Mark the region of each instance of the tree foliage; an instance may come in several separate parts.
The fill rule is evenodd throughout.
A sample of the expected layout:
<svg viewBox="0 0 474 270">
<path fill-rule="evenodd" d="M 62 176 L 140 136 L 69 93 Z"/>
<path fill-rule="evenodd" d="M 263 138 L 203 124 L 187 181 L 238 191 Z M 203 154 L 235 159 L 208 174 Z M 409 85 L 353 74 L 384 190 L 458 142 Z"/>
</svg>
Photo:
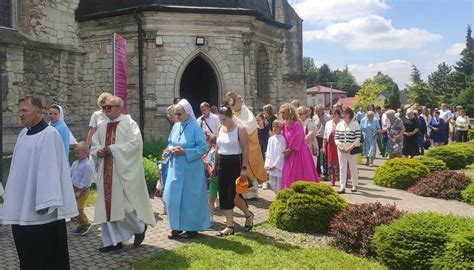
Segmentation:
<svg viewBox="0 0 474 270">
<path fill-rule="evenodd" d="M 391 77 L 379 71 L 374 77 L 373 80 L 375 82 L 386 87 L 384 94 L 384 95 L 389 98 L 387 100 L 387 104 L 389 104 L 392 109 L 395 109 L 400 108 L 401 104 L 400 103 L 399 88 L 398 86 Z"/>
<path fill-rule="evenodd" d="M 310 57 L 304 57 L 303 60 L 303 67 L 306 77 L 306 83 L 308 88 L 313 86 L 316 85 L 316 67 L 314 61 L 314 59 Z"/>
<path fill-rule="evenodd" d="M 366 109 L 368 105 L 373 104 L 377 105 L 381 105 L 383 104 L 383 100 L 379 100 L 379 96 L 386 91 L 386 86 L 377 83 L 372 80 L 368 79 L 362 84 L 361 88 L 357 93 L 355 97 L 356 97 L 356 101 L 354 105 L 354 108 L 361 108 Z"/>
<path fill-rule="evenodd" d="M 316 85 L 322 85 L 328 87 L 332 86 L 333 87 L 347 92 L 349 97 L 353 97 L 360 87 L 357 83 L 354 75 L 349 71 L 346 65 L 342 71 L 337 69 L 333 71 L 328 64 L 324 64 L 319 67 L 316 67 L 314 59 L 310 57 L 303 57 L 303 66 L 306 77 L 306 84 L 308 88 L 312 87 Z"/>
<path fill-rule="evenodd" d="M 421 73 L 415 65 L 412 65 L 411 84 L 407 86 L 407 92 L 410 102 L 417 103 L 428 106 L 432 107 L 436 106 L 437 103 L 432 92 L 432 89 L 428 87 L 427 83 L 423 81 L 421 77 Z"/>
</svg>

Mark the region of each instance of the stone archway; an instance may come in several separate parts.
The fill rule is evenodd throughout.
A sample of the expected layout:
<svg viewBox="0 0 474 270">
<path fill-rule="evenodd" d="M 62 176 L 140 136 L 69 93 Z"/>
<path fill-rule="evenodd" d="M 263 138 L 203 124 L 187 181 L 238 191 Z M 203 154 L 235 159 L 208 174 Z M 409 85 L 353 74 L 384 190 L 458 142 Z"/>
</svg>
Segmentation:
<svg viewBox="0 0 474 270">
<path fill-rule="evenodd" d="M 267 51 L 263 45 L 258 48 L 256 56 L 257 60 L 256 69 L 256 77 L 257 81 L 256 85 L 257 89 L 257 98 L 255 106 L 259 108 L 266 104 L 270 103 L 271 99 L 270 88 L 271 81 L 270 72 L 270 63 L 269 56 Z"/>
<path fill-rule="evenodd" d="M 207 102 L 212 105 L 218 105 L 219 101 L 219 84 L 216 72 L 215 72 L 213 67 L 207 62 L 205 58 L 198 54 L 186 67 L 180 79 L 180 97 L 188 100 L 191 104 L 196 115 L 196 117 L 200 115 L 199 105 L 203 102 Z"/>
</svg>

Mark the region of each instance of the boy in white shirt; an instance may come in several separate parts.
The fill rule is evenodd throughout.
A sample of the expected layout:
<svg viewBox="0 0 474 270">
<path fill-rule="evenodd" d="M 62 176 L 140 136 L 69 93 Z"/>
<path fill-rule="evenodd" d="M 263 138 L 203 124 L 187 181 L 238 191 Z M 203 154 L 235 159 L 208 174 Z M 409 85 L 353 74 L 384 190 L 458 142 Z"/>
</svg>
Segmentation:
<svg viewBox="0 0 474 270">
<path fill-rule="evenodd" d="M 268 142 L 265 163 L 264 167 L 268 171 L 269 177 L 270 186 L 272 190 L 276 193 L 280 190 L 281 178 L 282 174 L 282 170 L 284 162 L 284 157 L 283 153 L 286 148 L 286 141 L 284 137 L 281 133 L 283 126 L 283 122 L 278 119 L 272 123 L 273 133 L 274 135 L 270 137 Z"/>
</svg>

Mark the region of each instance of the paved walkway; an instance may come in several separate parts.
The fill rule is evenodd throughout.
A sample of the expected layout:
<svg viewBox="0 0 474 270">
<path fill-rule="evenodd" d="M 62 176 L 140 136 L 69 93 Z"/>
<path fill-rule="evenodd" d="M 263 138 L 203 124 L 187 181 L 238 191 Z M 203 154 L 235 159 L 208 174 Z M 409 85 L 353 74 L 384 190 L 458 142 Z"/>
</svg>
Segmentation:
<svg viewBox="0 0 474 270">
<path fill-rule="evenodd" d="M 163 215 L 163 208 L 160 200 L 152 200 L 153 207 L 158 223 L 155 228 L 150 228 L 147 232 L 146 238 L 142 246 L 135 249 L 131 241 L 127 242 L 122 250 L 105 254 L 99 253 L 97 249 L 101 246 L 101 240 L 99 226 L 94 226 L 88 235 L 82 237 L 70 234 L 68 236 L 71 264 L 72 269 L 117 269 L 129 267 L 135 263 L 148 257 L 159 251 L 173 249 L 189 241 L 186 240 L 175 241 L 165 238 L 169 231 L 165 215 Z M 469 216 L 474 216 L 474 207 L 459 202 L 420 197 L 400 190 L 378 187 L 371 182 L 375 169 L 364 166 L 359 166 L 360 178 L 359 192 L 355 193 L 349 192 L 343 195 L 350 203 L 374 202 L 378 201 L 384 203 L 394 203 L 401 209 L 414 212 L 423 211 L 431 211 Z M 18 269 L 18 260 L 11 233 L 10 226 L 0 226 L 0 269 Z M 261 189 L 260 194 L 261 198 L 257 200 L 250 200 L 249 204 L 256 217 L 255 223 L 260 223 L 266 221 L 268 207 L 275 196 L 271 191 Z M 219 230 L 223 228 L 224 217 L 216 214 L 214 230 Z M 236 221 L 239 225 L 244 223 L 244 217 L 240 214 L 236 214 Z M 68 231 L 73 231 L 75 223 L 68 223 Z M 89 217 L 93 217 L 93 208 L 88 208 L 87 212 Z M 205 235 L 215 235 L 215 231 L 207 231 Z M 236 231 L 243 231 L 242 227 L 236 226 Z M 378 160 L 375 165 L 379 165 L 384 161 Z"/>
</svg>

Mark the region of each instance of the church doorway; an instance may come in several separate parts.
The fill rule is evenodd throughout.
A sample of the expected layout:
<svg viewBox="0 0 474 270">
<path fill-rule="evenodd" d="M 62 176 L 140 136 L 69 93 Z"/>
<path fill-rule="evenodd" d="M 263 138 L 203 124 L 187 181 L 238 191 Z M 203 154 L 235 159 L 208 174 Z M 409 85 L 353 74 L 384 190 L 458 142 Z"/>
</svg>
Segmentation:
<svg viewBox="0 0 474 270">
<path fill-rule="evenodd" d="M 190 102 L 197 117 L 201 115 L 199 107 L 202 102 L 207 102 L 211 105 L 219 106 L 218 93 L 218 83 L 216 74 L 211 66 L 200 56 L 198 56 L 189 63 L 182 76 L 180 86 L 180 97 L 186 99 Z"/>
</svg>

